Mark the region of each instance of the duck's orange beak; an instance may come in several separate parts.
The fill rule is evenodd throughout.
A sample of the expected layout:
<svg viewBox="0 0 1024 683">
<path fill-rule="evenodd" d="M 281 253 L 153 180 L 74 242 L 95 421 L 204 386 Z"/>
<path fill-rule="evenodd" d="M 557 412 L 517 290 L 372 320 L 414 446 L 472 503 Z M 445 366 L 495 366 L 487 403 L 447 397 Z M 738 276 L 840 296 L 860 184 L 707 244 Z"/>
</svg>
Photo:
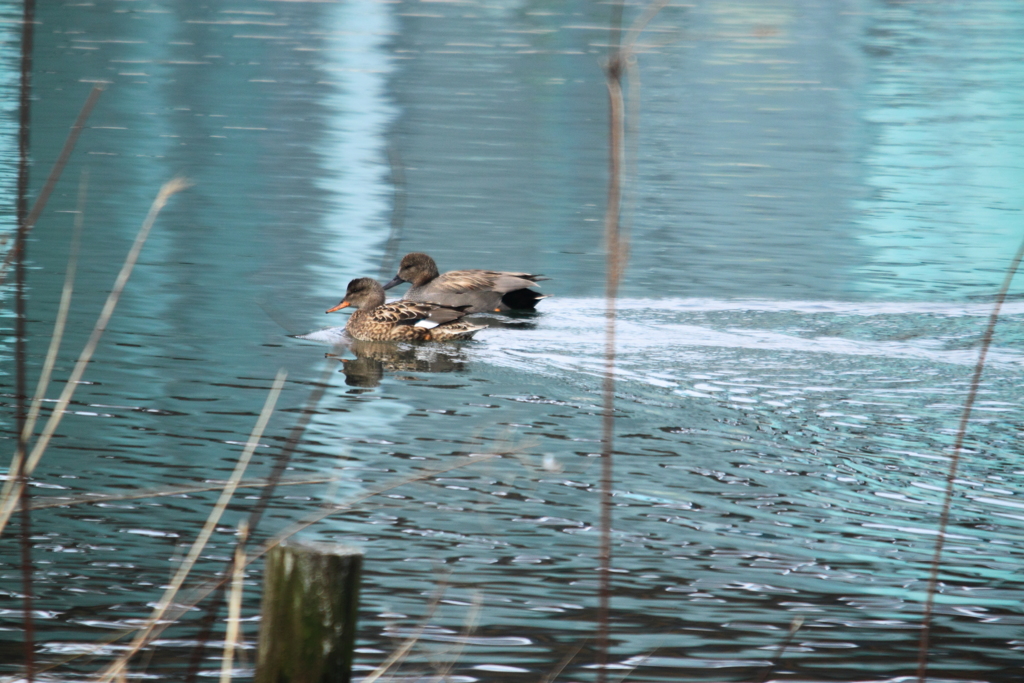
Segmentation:
<svg viewBox="0 0 1024 683">
<path fill-rule="evenodd" d="M 331 313 L 350 306 L 351 305 L 347 300 L 343 300 L 343 301 L 334 307 L 327 310 L 326 313 Z"/>
</svg>

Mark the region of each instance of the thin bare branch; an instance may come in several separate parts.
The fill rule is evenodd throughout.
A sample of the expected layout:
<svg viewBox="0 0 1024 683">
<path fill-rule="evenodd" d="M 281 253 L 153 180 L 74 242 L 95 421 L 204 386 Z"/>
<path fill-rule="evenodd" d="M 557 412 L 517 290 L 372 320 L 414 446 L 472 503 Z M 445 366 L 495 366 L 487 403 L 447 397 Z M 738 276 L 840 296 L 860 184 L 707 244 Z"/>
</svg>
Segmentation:
<svg viewBox="0 0 1024 683">
<path fill-rule="evenodd" d="M 1023 240 L 1007 271 L 993 307 L 986 330 L 983 336 L 978 358 L 962 413 L 951 456 L 938 532 L 931 562 L 926 601 L 923 613 L 922 628 L 919 645 L 917 676 L 919 683 L 924 683 L 927 671 L 930 634 L 936 592 L 943 548 L 949 522 L 954 486 L 966 432 L 979 387 L 986 359 L 994 334 L 1002 306 L 1014 277 L 1024 256 L 1024 242 Z"/>
<path fill-rule="evenodd" d="M 470 636 L 475 632 L 479 615 L 483 602 L 483 597 L 480 591 L 473 593 L 472 604 L 464 623 L 461 640 L 449 655 L 449 660 L 441 671 L 439 671 L 438 676 L 441 681 L 445 681 L 460 657 Z"/>
<path fill-rule="evenodd" d="M 420 624 L 415 632 L 380 665 L 365 678 L 360 683 L 373 683 L 389 670 L 397 663 L 400 663 L 420 638 L 427 627 L 448 586 L 447 578 L 439 584 L 430 600 L 426 614 L 422 618 Z"/>
<path fill-rule="evenodd" d="M 643 664 L 652 657 L 657 648 L 651 651 L 637 659 L 633 665 L 618 678 L 614 683 L 623 683 Z"/>
<path fill-rule="evenodd" d="M 83 172 L 79 188 L 78 208 L 76 213 L 72 240 L 61 298 L 49 346 L 28 415 L 19 440 L 14 457 L 8 471 L 9 475 L 0 494 L 0 500 L 7 500 L 21 471 L 26 448 L 34 431 L 42 403 L 49 385 L 54 365 L 59 351 L 72 297 L 84 212 L 84 206 L 88 174 Z M 37 509 L 35 505 L 31 505 L 29 509 Z"/>
<path fill-rule="evenodd" d="M 34 679 L 34 627 L 32 613 L 32 572 L 30 530 L 30 520 L 31 500 L 27 474 L 23 470 L 26 451 L 38 417 L 42 401 L 47 390 L 64 331 L 72 294 L 84 213 L 84 206 L 87 183 L 87 174 L 83 173 L 79 185 L 78 208 L 75 219 L 72 241 L 61 299 L 49 347 L 27 417 L 23 421 L 11 465 L 8 471 L 9 476 L 0 494 L 0 501 L 8 500 L 16 486 L 20 494 L 14 499 L 19 503 L 22 515 L 21 535 L 22 543 L 23 593 L 25 597 L 25 674 L 29 683 Z M 24 353 L 19 353 L 18 416 L 23 415 L 24 367 Z M 22 265 L 19 257 L 19 284 L 22 280 L 20 273 Z M 21 345 L 22 336 L 18 336 Z"/>
<path fill-rule="evenodd" d="M 249 534 L 255 534 L 264 513 L 276 488 L 277 483 L 283 475 L 311 420 L 329 384 L 329 375 L 332 371 L 331 366 L 325 363 L 320 379 L 309 394 L 298 419 L 276 457 L 273 469 L 259 498 L 249 515 L 248 524 Z M 199 631 L 191 656 L 188 670 L 185 679 L 186 683 L 194 683 L 199 675 L 206 647 L 223 600 L 223 591 L 218 590 L 213 599 L 207 604 L 205 614 L 199 619 Z M 229 562 L 229 572 L 234 565 Z M 244 550 L 245 540 L 241 544 Z"/>
<path fill-rule="evenodd" d="M 25 476 L 31 475 L 45 451 L 63 416 L 64 412 L 80 382 L 115 309 L 156 218 L 172 195 L 185 189 L 190 185 L 182 178 L 175 178 L 162 186 L 141 227 L 89 338 L 41 435 L 35 444 L 23 468 Z M 11 494 L 0 502 L 0 535 L 6 526 L 24 487 L 24 482 L 20 482 Z"/>
<path fill-rule="evenodd" d="M 623 169 L 626 127 L 625 102 L 622 87 L 622 77 L 628 67 L 637 78 L 638 71 L 632 58 L 632 50 L 636 40 L 652 19 L 668 4 L 666 0 L 655 0 L 645 9 L 620 42 L 623 3 L 619 0 L 613 3 L 610 25 L 610 52 L 605 69 L 609 108 L 609 159 L 607 201 L 605 217 L 605 239 L 607 251 L 605 298 L 605 341 L 602 389 L 603 400 L 602 417 L 602 461 L 600 507 L 599 594 L 597 637 L 597 683 L 606 683 L 609 656 L 611 580 L 611 546 L 614 434 L 617 296 L 627 259 L 628 246 L 621 229 Z M 630 124 L 632 132 L 636 130 L 638 103 L 634 103 Z"/>
<path fill-rule="evenodd" d="M 558 666 L 553 670 L 544 678 L 542 683 L 553 683 L 565 668 L 579 653 L 588 641 L 584 639 L 575 649 L 565 656 Z"/>
<path fill-rule="evenodd" d="M 610 110 L 610 144 L 612 151 L 610 157 L 608 204 L 606 215 L 606 240 L 608 252 L 606 274 L 605 347 L 605 364 L 602 386 L 603 402 L 600 513 L 599 586 L 598 628 L 596 638 L 598 653 L 598 683 L 606 681 L 610 629 L 612 492 L 613 482 L 614 419 L 616 308 L 618 286 L 621 272 L 619 227 L 622 112 L 622 94 L 618 74 L 609 70 L 608 83 Z"/>
<path fill-rule="evenodd" d="M 623 270 L 620 229 L 622 160 L 624 121 L 624 104 L 621 86 L 622 68 L 621 54 L 617 51 L 610 58 L 605 72 L 609 99 L 609 158 L 607 203 L 605 218 L 605 238 L 607 253 L 605 299 L 605 341 L 602 391 L 603 399 L 600 516 L 599 581 L 598 595 L 599 601 L 596 639 L 597 653 L 597 683 L 606 682 L 610 631 L 612 491 L 613 483 L 614 420 L 616 308 L 618 288 Z M 617 38 L 617 30 L 613 23 L 613 33 Z"/>
<path fill-rule="evenodd" d="M 804 622 L 803 616 L 797 616 L 791 622 L 789 630 L 784 640 L 780 643 L 775 655 L 770 665 L 763 670 L 756 683 L 764 683 L 767 679 L 777 668 L 783 657 L 785 652 L 791 644 L 794 638 Z"/>
<path fill-rule="evenodd" d="M 241 520 L 238 532 L 239 540 L 236 546 L 231 577 L 231 591 L 228 603 L 228 614 L 224 648 L 222 657 L 220 683 L 230 683 L 232 676 L 233 661 L 236 644 L 239 638 L 241 606 L 243 590 L 243 582 L 245 562 L 245 541 L 248 536 L 249 530 L 247 520 Z"/>
<path fill-rule="evenodd" d="M 125 673 L 128 661 L 144 646 L 149 642 L 149 637 L 156 625 L 164 616 L 213 532 L 237 487 L 268 423 L 287 375 L 283 369 L 278 372 L 257 422 L 229 480 L 185 559 L 179 567 L 168 587 L 148 619 L 146 624 L 136 635 L 128 650 L 103 672 L 100 678 L 101 683 L 109 682 L 119 675 Z"/>
<path fill-rule="evenodd" d="M 30 509 L 35 510 L 74 506 L 83 504 L 116 502 L 130 500 L 186 495 L 222 489 L 225 482 L 218 483 L 200 486 L 180 486 L 157 490 L 145 490 L 133 493 L 121 494 L 90 493 L 68 498 L 59 497 L 35 498 Z M 343 481 L 343 477 L 319 477 L 306 479 L 289 479 L 275 483 L 269 480 L 249 480 L 238 483 L 237 488 L 265 488 L 273 485 L 292 486 L 329 483 Z"/>
<path fill-rule="evenodd" d="M 641 15 L 637 19 L 627 32 L 620 51 L 624 55 L 632 53 L 637 40 L 641 34 L 660 11 L 664 9 L 669 4 L 669 0 L 656 0 L 650 3 Z"/>
<path fill-rule="evenodd" d="M 91 91 L 71 128 L 67 139 L 40 193 L 27 216 L 21 229 L 27 234 L 34 227 L 66 165 L 88 118 L 104 89 L 104 85 L 97 85 Z M 4 282 L 10 265 L 17 257 L 22 247 L 16 244 L 13 248 L 8 251 L 0 268 L 0 285 Z"/>
<path fill-rule="evenodd" d="M 26 211 L 30 172 L 31 94 L 32 90 L 35 0 L 25 0 L 22 4 L 22 17 L 19 110 L 19 158 L 16 203 L 17 227 L 14 248 L 10 250 L 0 275 L 0 284 L 10 262 L 15 262 L 15 380 L 14 384 L 16 432 L 19 436 L 16 447 L 18 460 L 24 457 L 25 445 L 20 436 L 23 431 L 26 414 L 27 375 L 26 368 L 27 348 L 26 247 L 29 230 L 26 219 Z M 22 645 L 24 660 L 24 676 L 27 683 L 33 683 L 35 676 L 35 636 L 33 598 L 33 576 L 31 532 L 31 514 L 27 504 L 30 498 L 30 490 L 27 486 L 25 471 L 19 471 L 15 480 L 20 484 L 18 499 L 22 504 L 20 534 L 22 589 Z"/>
</svg>

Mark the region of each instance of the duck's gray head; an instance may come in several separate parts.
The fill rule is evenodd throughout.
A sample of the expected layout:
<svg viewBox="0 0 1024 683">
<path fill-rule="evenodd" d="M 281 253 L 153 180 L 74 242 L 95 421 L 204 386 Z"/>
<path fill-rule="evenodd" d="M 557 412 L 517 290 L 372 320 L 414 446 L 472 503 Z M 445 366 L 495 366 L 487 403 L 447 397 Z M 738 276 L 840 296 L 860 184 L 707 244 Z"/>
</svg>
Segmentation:
<svg viewBox="0 0 1024 683">
<path fill-rule="evenodd" d="M 414 252 L 403 257 L 397 275 L 382 288 L 386 290 L 404 282 L 410 283 L 415 287 L 424 285 L 438 276 L 438 271 L 435 261 L 428 255 L 424 253 Z"/>
</svg>

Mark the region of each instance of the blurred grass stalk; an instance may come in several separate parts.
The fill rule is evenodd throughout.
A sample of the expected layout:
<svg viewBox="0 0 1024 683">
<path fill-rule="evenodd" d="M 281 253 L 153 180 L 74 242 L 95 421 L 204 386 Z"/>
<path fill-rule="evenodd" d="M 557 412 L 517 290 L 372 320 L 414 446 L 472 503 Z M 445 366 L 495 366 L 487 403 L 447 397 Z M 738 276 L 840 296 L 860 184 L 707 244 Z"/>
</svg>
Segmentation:
<svg viewBox="0 0 1024 683">
<path fill-rule="evenodd" d="M 599 588 L 598 626 L 596 635 L 598 683 L 606 682 L 610 631 L 612 493 L 614 479 L 613 461 L 614 435 L 617 295 L 628 257 L 628 240 L 621 227 L 623 173 L 626 131 L 625 100 L 622 87 L 623 74 L 628 71 L 630 76 L 632 105 L 629 129 L 635 140 L 627 147 L 632 151 L 636 150 L 637 116 L 639 109 L 639 82 L 634 50 L 637 38 L 655 16 L 668 4 L 668 0 L 656 0 L 649 5 L 626 33 L 620 44 L 623 2 L 619 0 L 613 4 L 609 36 L 609 51 L 605 72 L 609 103 L 609 156 L 607 202 L 605 217 L 606 269 L 605 346 L 604 355 L 602 429 L 602 459 L 600 510 Z M 631 154 L 629 171 L 634 172 Z"/>
<path fill-rule="evenodd" d="M 84 211 L 85 183 L 83 176 L 79 191 L 79 200 L 73 244 L 54 331 L 29 415 L 25 417 L 21 406 L 18 411 L 18 440 L 4 487 L 0 492 L 0 536 L 20 502 L 22 511 L 22 565 L 25 614 L 25 678 L 31 683 L 35 675 L 31 580 L 32 574 L 29 533 L 28 481 L 54 434 L 107 325 L 152 226 L 169 197 L 188 186 L 183 179 L 177 178 L 165 184 L 158 193 L 128 255 L 105 305 L 60 397 L 31 453 L 26 457 L 28 446 L 53 369 L 69 311 L 77 260 L 77 249 Z M 102 90 L 94 88 L 41 194 L 28 217 L 19 224 L 19 243 L 6 256 L 15 258 L 19 274 L 18 342 L 20 347 L 25 334 L 21 328 L 24 318 L 21 301 L 21 272 L 24 254 L 24 238 L 28 229 L 38 217 L 70 154 L 84 121 Z M 23 354 L 19 353 L 18 392 L 20 404 L 25 394 L 24 384 Z"/>
<path fill-rule="evenodd" d="M 108 324 L 155 220 L 172 195 L 185 189 L 189 186 L 186 180 L 179 177 L 165 183 L 159 191 L 141 227 L 102 310 L 66 384 L 42 432 L 27 459 L 18 466 L 18 471 L 22 476 L 9 487 L 5 486 L 0 503 L 0 534 L 1 536 L 15 508 L 25 486 L 25 478 L 30 476 L 44 454 L 53 435 L 57 429 Z M 12 467 L 12 472 L 18 461 L 16 453 Z"/>
<path fill-rule="evenodd" d="M 32 89 L 35 0 L 24 0 L 22 4 L 21 48 L 19 102 L 19 156 L 16 199 L 16 228 L 14 248 L 8 252 L 0 278 L 6 274 L 6 266 L 13 260 L 15 264 L 15 337 L 14 350 L 15 372 L 15 433 L 18 437 L 16 448 L 19 458 L 23 457 L 24 445 L 21 439 L 26 417 L 27 378 L 26 367 L 27 348 L 26 273 L 25 253 L 29 229 L 26 210 L 29 184 L 30 164 L 31 98 Z M 22 609 L 24 672 L 26 683 L 33 683 L 35 676 L 35 651 L 31 530 L 31 512 L 23 503 L 20 530 L 21 569 L 22 575 Z M 16 479 L 22 483 L 20 499 L 24 504 L 29 498 L 29 489 L 24 485 L 25 475 L 19 471 Z"/>
<path fill-rule="evenodd" d="M 247 467 L 272 414 L 287 375 L 283 369 L 278 371 L 256 424 L 229 480 L 225 485 L 218 500 L 184 560 L 145 624 L 138 632 L 127 650 L 111 665 L 102 673 L 99 680 L 104 683 L 111 681 L 126 674 L 127 663 L 142 647 L 149 643 L 150 637 L 157 623 L 161 621 L 206 545 L 237 487 Z M 237 566 L 237 571 L 241 571 L 243 566 L 240 562 Z"/>
<path fill-rule="evenodd" d="M 450 575 L 437 585 L 429 602 L 425 615 L 421 618 L 420 623 L 416 630 L 383 662 L 359 683 L 374 683 L 394 667 L 400 666 L 414 646 L 419 640 L 429 625 L 430 621 L 447 589 Z"/>
<path fill-rule="evenodd" d="M 240 553 L 245 556 L 247 539 L 255 534 L 264 513 L 288 465 L 295 450 L 298 446 L 329 384 L 329 380 L 332 373 L 330 365 L 325 363 L 324 369 L 306 401 L 299 418 L 278 452 L 273 469 L 257 502 L 251 511 L 247 523 L 247 532 L 245 536 L 240 536 L 236 545 L 236 556 Z M 185 679 L 185 683 L 195 683 L 200 674 L 203 660 L 208 642 L 212 634 L 217 615 L 222 605 L 224 597 L 223 584 L 220 585 L 207 605 L 205 613 L 199 620 L 199 631 L 193 647 L 188 670 Z M 226 571 L 231 573 L 239 570 L 236 558 L 228 561 Z"/>
<path fill-rule="evenodd" d="M 249 528 L 246 519 L 239 522 L 238 533 L 239 541 L 236 545 L 231 574 L 231 589 L 228 604 L 228 615 L 221 669 L 220 683 L 230 683 L 232 675 L 233 662 L 236 643 L 240 645 L 240 621 L 245 561 L 245 541 L 249 534 Z"/>
<path fill-rule="evenodd" d="M 1022 241 L 1006 273 L 1001 287 L 997 295 L 982 341 L 967 397 L 963 409 L 951 455 L 938 531 L 930 567 L 918 654 L 917 678 L 920 683 L 925 683 L 927 673 L 929 644 L 938 579 L 951 508 L 953 491 L 967 428 L 978 391 L 988 352 L 1005 298 L 1024 255 L 1024 241 Z"/>
<path fill-rule="evenodd" d="M 71 506 L 132 500 L 188 495 L 222 489 L 223 482 L 213 484 L 199 485 L 182 485 L 159 489 L 143 489 L 125 494 L 86 494 L 72 497 L 56 496 L 44 498 L 35 497 L 30 505 L 30 509 L 37 510 L 61 507 L 66 508 Z M 238 488 L 266 489 L 273 485 L 280 486 L 291 486 L 334 483 L 346 480 L 342 477 L 317 477 L 313 478 L 295 478 L 280 480 L 275 482 L 268 479 L 256 479 L 243 481 L 238 484 Z"/>
<path fill-rule="evenodd" d="M 35 670 L 34 645 L 32 570 L 30 531 L 30 497 L 27 485 L 28 473 L 24 471 L 25 454 L 37 421 L 43 400 L 47 391 L 61 343 L 70 307 L 74 287 L 87 192 L 88 174 L 84 170 L 80 177 L 79 187 L 72 239 L 61 297 L 51 339 L 29 411 L 22 423 L 8 477 L 0 494 L 0 501 L 5 501 L 9 498 L 20 503 L 22 515 L 21 533 L 24 606 L 25 656 L 25 670 L 28 683 L 33 683 Z M 23 401 L 24 355 L 19 353 L 21 360 L 18 365 L 19 383 L 19 404 Z M 12 493 L 17 483 L 18 495 L 16 499 Z M 19 418 L 23 415 L 23 406 L 19 405 Z M 19 269 L 24 259 L 19 256 Z"/>
<path fill-rule="evenodd" d="M 100 96 L 104 90 L 105 86 L 97 84 L 91 91 L 69 133 L 64 145 L 47 178 L 41 191 L 21 225 L 19 229 L 27 235 L 38 220 L 49 198 L 67 163 L 87 120 Z M 6 280 L 8 270 L 12 262 L 19 258 L 22 248 L 21 244 L 15 244 L 6 254 L 0 268 L 0 285 Z M 5 237 L 0 243 L 1 248 L 6 241 Z"/>
<path fill-rule="evenodd" d="M 77 267 L 77 261 L 84 215 L 84 206 L 87 184 L 87 173 L 83 173 L 79 184 L 78 205 L 74 222 L 74 229 L 60 302 L 49 346 L 31 403 L 29 412 L 21 431 L 12 462 L 8 469 L 8 476 L 0 493 L 0 502 L 9 500 L 18 481 L 22 476 L 23 462 L 28 443 L 34 430 L 45 394 L 48 388 L 56 358 L 61 344 L 72 297 Z M 0 533 L 3 527 L 0 523 Z"/>
</svg>

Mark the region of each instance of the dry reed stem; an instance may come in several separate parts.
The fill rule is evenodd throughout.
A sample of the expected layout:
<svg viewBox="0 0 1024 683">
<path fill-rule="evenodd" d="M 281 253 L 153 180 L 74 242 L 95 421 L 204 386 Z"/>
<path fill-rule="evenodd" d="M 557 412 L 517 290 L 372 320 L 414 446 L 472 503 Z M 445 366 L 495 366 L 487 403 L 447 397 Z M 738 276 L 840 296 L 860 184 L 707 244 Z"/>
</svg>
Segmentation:
<svg viewBox="0 0 1024 683">
<path fill-rule="evenodd" d="M 552 671 L 544 678 L 542 683 L 553 683 L 565 668 L 579 653 L 588 641 L 586 639 L 578 645 L 575 650 L 566 655 L 556 668 Z"/>
<path fill-rule="evenodd" d="M 668 6 L 670 0 L 657 0 L 648 5 L 644 12 L 640 15 L 627 32 L 623 45 L 620 51 L 625 55 L 633 53 L 636 42 L 640 35 L 661 10 Z"/>
<path fill-rule="evenodd" d="M 283 369 L 278 371 L 256 424 L 231 476 L 187 556 L 178 569 L 170 584 L 154 609 L 145 626 L 138 632 L 129 649 L 101 674 L 100 681 L 106 683 L 118 675 L 125 672 L 128 660 L 133 656 L 145 645 L 156 624 L 162 619 L 208 541 L 235 491 L 269 421 L 284 383 L 287 374 Z"/>
<path fill-rule="evenodd" d="M 441 681 L 447 680 L 449 674 L 454 666 L 458 661 L 469 637 L 475 632 L 478 618 L 483 604 L 483 595 L 478 591 L 473 594 L 471 607 L 464 623 L 462 634 L 462 642 L 457 643 L 455 648 L 445 653 L 450 656 L 449 660 L 442 669 L 437 673 Z"/>
<path fill-rule="evenodd" d="M 1001 309 L 1013 279 L 1024 256 L 1024 241 L 1022 241 L 1007 271 L 993 307 L 986 330 L 983 336 L 978 358 L 962 413 L 950 460 L 939 527 L 931 563 L 919 645 L 917 676 L 919 683 L 924 683 L 927 671 L 929 643 L 934 604 L 942 553 L 951 509 L 953 490 L 967 428 L 972 410 L 978 391 L 988 351 L 992 341 Z"/>
<path fill-rule="evenodd" d="M 447 577 L 439 583 L 429 603 L 426 614 L 421 618 L 419 627 L 411 636 L 380 665 L 359 683 L 373 683 L 397 663 L 403 660 L 422 635 L 434 613 L 448 586 Z"/>
<path fill-rule="evenodd" d="M 624 142 L 623 205 L 620 211 L 620 232 L 628 237 L 620 240 L 621 262 L 626 263 L 629 257 L 628 236 L 631 230 L 637 204 L 638 164 L 638 150 L 640 107 L 640 72 L 635 54 L 631 52 L 624 55 L 623 62 L 628 88 L 628 94 L 625 99 L 627 109 L 625 117 Z M 622 272 L 618 275 L 621 279 Z"/>
<path fill-rule="evenodd" d="M 56 160 L 44 185 L 31 210 L 28 214 L 21 229 L 27 234 L 34 227 L 66 165 L 88 118 L 104 88 L 101 84 L 92 89 L 72 127 L 63 147 Z M 0 285 L 5 281 L 9 266 L 17 257 L 21 247 L 17 245 L 8 251 L 0 268 Z"/>
<path fill-rule="evenodd" d="M 622 233 L 626 235 L 630 232 L 637 202 L 636 189 L 638 181 L 638 149 L 641 93 L 640 73 L 636 57 L 637 49 L 636 42 L 642 32 L 660 11 L 669 5 L 669 0 L 659 0 L 650 4 L 627 32 L 621 51 L 628 85 L 628 95 L 626 99 L 628 110 L 625 119 L 626 126 L 624 135 L 625 151 L 625 159 L 623 179 L 623 204 L 620 220 Z M 621 244 L 623 264 L 628 260 L 629 250 L 628 240 L 622 240 Z"/>
<path fill-rule="evenodd" d="M 45 451 L 62 418 L 67 407 L 101 339 L 153 225 L 157 217 L 171 196 L 189 187 L 186 180 L 179 177 L 164 184 L 157 195 L 126 259 L 89 338 L 81 353 L 53 411 L 23 468 L 25 477 L 31 475 Z M 12 493 L 0 503 L 0 536 L 8 522 L 25 485 L 23 479 Z"/>
<path fill-rule="evenodd" d="M 620 45 L 621 24 L 623 5 L 621 1 L 613 3 L 610 25 L 609 56 L 605 69 L 609 108 L 609 156 L 607 202 L 605 217 L 605 238 L 607 253 L 605 297 L 605 360 L 602 385 L 603 404 L 602 431 L 602 463 L 600 509 L 599 589 L 598 626 L 596 635 L 598 683 L 606 682 L 610 631 L 612 490 L 614 479 L 613 461 L 614 443 L 614 405 L 616 350 L 616 325 L 618 288 L 626 265 L 628 245 L 621 232 L 623 159 L 625 150 L 625 103 L 622 88 L 622 76 L 632 58 L 635 41 L 649 23 L 667 4 L 667 0 L 658 0 L 649 5 L 631 27 Z"/>
<path fill-rule="evenodd" d="M 316 413 L 316 409 L 329 385 L 329 378 L 332 373 L 329 365 L 326 362 L 320 378 L 307 398 L 299 418 L 293 427 L 279 453 L 268 480 L 268 485 L 251 512 L 248 521 L 250 535 L 255 533 L 265 511 L 273 494 L 276 484 L 283 475 L 311 420 Z"/>
<path fill-rule="evenodd" d="M 652 657 L 657 648 L 642 656 L 621 676 L 614 683 L 623 683 L 630 676 L 642 665 L 649 659 Z"/>
<path fill-rule="evenodd" d="M 239 540 L 236 545 L 231 576 L 231 590 L 228 605 L 228 613 L 224 649 L 222 657 L 220 683 L 231 683 L 234 651 L 239 638 L 241 606 L 243 590 L 243 582 L 245 562 L 245 542 L 249 533 L 249 528 L 246 520 L 242 520 L 239 524 L 238 532 Z"/>
<path fill-rule="evenodd" d="M 78 203 L 72 240 L 61 298 L 48 350 L 31 404 L 30 410 L 21 433 L 12 462 L 8 470 L 8 477 L 0 493 L 0 502 L 8 499 L 21 473 L 26 447 L 34 431 L 43 400 L 47 391 L 61 343 L 72 298 L 84 211 L 85 191 L 87 183 L 87 174 L 83 173 L 79 189 Z M 28 509 L 36 509 L 33 505 Z"/>
<path fill-rule="evenodd" d="M 770 665 L 763 670 L 756 683 L 764 683 L 767 679 L 777 668 L 783 657 L 785 652 L 791 644 L 794 638 L 804 622 L 803 616 L 797 616 L 791 622 L 789 630 L 784 640 L 780 643 L 775 655 Z"/>
<path fill-rule="evenodd" d="M 215 484 L 200 486 L 182 486 L 156 490 L 146 490 L 134 493 L 124 494 L 110 494 L 92 493 L 70 498 L 34 498 L 30 506 L 31 510 L 47 509 L 93 503 L 102 503 L 151 498 L 175 496 L 223 489 L 224 481 Z M 268 480 L 251 480 L 239 482 L 236 488 L 265 488 L 273 485 L 288 486 L 330 483 L 342 481 L 342 477 L 322 477 L 311 479 L 289 479 L 275 483 Z"/>
<path fill-rule="evenodd" d="M 263 515 L 276 489 L 277 485 L 301 440 L 329 384 L 331 366 L 325 363 L 320 378 L 307 398 L 299 418 L 291 430 L 284 444 L 279 450 L 266 486 L 251 511 L 247 522 L 249 535 L 255 534 Z M 191 656 L 188 670 L 185 679 L 186 683 L 194 683 L 200 672 L 203 657 L 215 620 L 223 599 L 223 593 L 218 591 L 206 608 L 206 612 L 199 620 L 199 632 Z M 229 560 L 227 569 L 232 572 L 236 565 Z M 243 550 L 247 539 L 240 541 Z"/>
<path fill-rule="evenodd" d="M 35 0 L 24 0 L 22 6 L 20 54 L 21 58 L 20 69 L 18 142 L 19 156 L 15 214 L 17 222 L 16 243 L 13 254 L 9 254 L 3 266 L 4 270 L 20 251 L 28 232 L 25 228 L 30 165 L 31 97 L 33 66 L 35 16 Z M 23 259 L 18 259 L 19 269 L 22 273 Z M 7 243 L 5 237 L 0 246 Z M 19 303 L 24 301 L 19 295 Z M 27 673 L 32 677 L 30 669 Z"/>
<path fill-rule="evenodd" d="M 30 490 L 28 486 L 28 474 L 24 469 L 25 454 L 45 396 L 59 350 L 71 302 L 84 215 L 84 209 L 88 176 L 84 171 L 80 177 L 77 208 L 71 244 L 61 298 L 50 343 L 34 396 L 27 417 L 24 413 L 24 399 L 26 392 L 25 353 L 24 248 L 28 232 L 28 221 L 21 221 L 15 252 L 18 254 L 16 272 L 17 294 L 17 378 L 16 382 L 17 414 L 20 430 L 8 479 L 0 496 L 2 502 L 11 494 L 16 482 L 21 512 L 21 537 L 23 592 L 25 671 L 27 683 L 33 683 L 35 676 L 35 631 L 33 615 L 32 562 Z M 19 209 L 23 209 L 23 197 L 19 196 Z"/>
<path fill-rule="evenodd" d="M 612 53 L 606 68 L 606 82 L 609 100 L 609 148 L 608 193 L 605 221 L 605 239 L 607 248 L 604 370 L 602 384 L 603 397 L 600 520 L 598 611 L 598 625 L 596 634 L 598 683 L 606 683 L 610 629 L 611 566 L 611 518 L 613 477 L 615 360 L 616 311 L 617 293 L 622 271 L 622 247 L 619 226 L 621 203 L 621 171 L 624 105 L 621 86 L 622 61 L 618 45 L 618 22 L 613 22 L 612 32 L 613 38 Z M 621 3 L 616 3 L 616 16 L 621 21 Z"/>
<path fill-rule="evenodd" d="M 88 173 L 83 171 L 80 178 L 77 207 L 74 222 L 72 240 L 61 298 L 48 350 L 39 379 L 28 418 L 21 436 L 22 443 L 27 444 L 33 432 L 40 411 L 41 405 L 47 391 L 64 332 L 72 298 L 82 231 L 84 223 L 84 215 L 88 184 Z"/>
</svg>

